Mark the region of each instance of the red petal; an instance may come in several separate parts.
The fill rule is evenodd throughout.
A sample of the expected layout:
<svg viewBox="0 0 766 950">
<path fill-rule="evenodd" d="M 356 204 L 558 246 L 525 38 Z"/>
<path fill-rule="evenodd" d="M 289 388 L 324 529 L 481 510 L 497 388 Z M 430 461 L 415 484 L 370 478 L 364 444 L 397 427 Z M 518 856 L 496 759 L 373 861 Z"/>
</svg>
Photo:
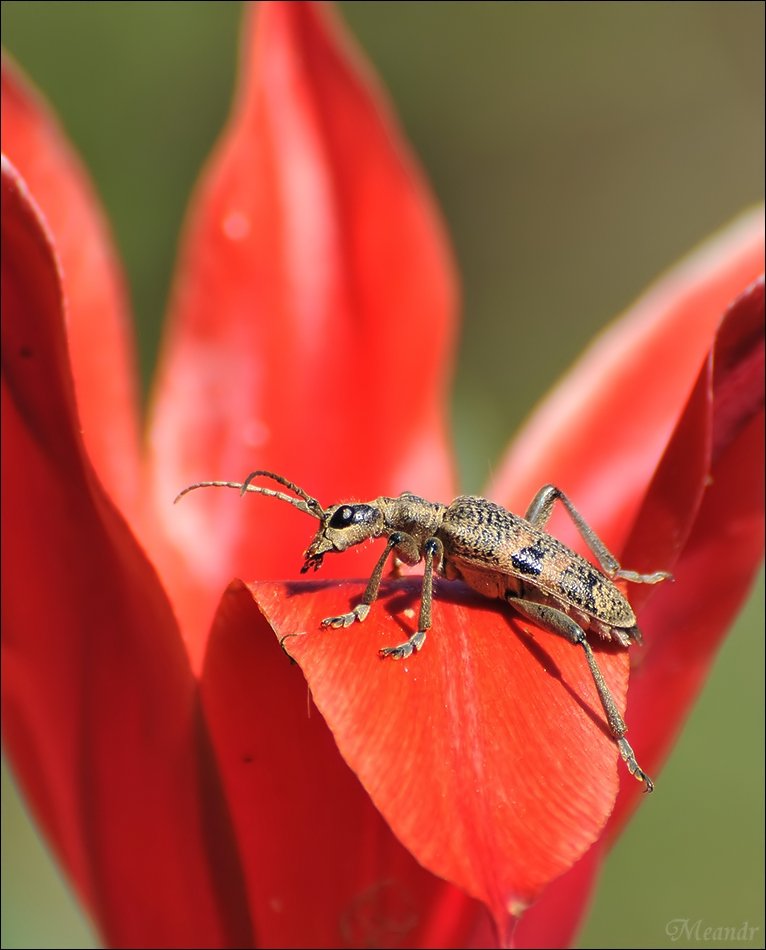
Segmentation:
<svg viewBox="0 0 766 950">
<path fill-rule="evenodd" d="M 38 820 L 110 946 L 240 945 L 251 940 L 240 871 L 210 757 L 209 742 L 200 721 L 197 691 L 170 607 L 154 573 L 95 476 L 80 437 L 64 331 L 63 295 L 51 241 L 19 175 L 3 158 L 2 197 L 2 511 L 2 690 L 4 739 L 12 764 Z"/>
<path fill-rule="evenodd" d="M 258 945 L 278 947 L 383 946 L 467 947 L 466 937 L 482 910 L 458 891 L 426 872 L 398 842 L 342 759 L 321 716 L 313 711 L 303 677 L 278 646 L 246 587 L 235 581 L 224 595 L 210 636 L 202 678 L 203 698 L 214 737 L 245 868 Z M 285 592 L 281 585 L 263 584 L 271 601 L 279 601 Z M 295 598 L 283 602 L 315 606 L 314 597 Z M 329 637 L 342 645 L 344 638 Z"/>
<path fill-rule="evenodd" d="M 391 603 L 376 606 L 362 626 L 344 631 L 321 631 L 320 619 L 336 614 L 361 593 L 364 584 L 256 584 L 251 587 L 262 611 L 306 675 L 314 699 L 343 755 L 399 838 L 424 865 L 489 904 L 503 931 L 508 913 L 518 913 L 550 879 L 569 867 L 598 835 L 610 811 L 617 788 L 616 751 L 606 729 L 595 689 L 581 653 L 553 634 L 535 633 L 532 638 L 508 609 L 472 595 L 460 584 L 439 584 L 433 630 L 421 653 L 402 662 L 379 658 L 377 649 L 403 640 L 413 623 L 407 608 L 417 608 L 420 579 L 410 578 L 389 586 L 397 594 Z M 618 703 L 624 704 L 627 673 L 626 653 L 599 649 L 597 659 Z"/>
<path fill-rule="evenodd" d="M 234 493 L 202 492 L 172 510 L 168 503 L 186 483 L 211 478 L 239 480 L 258 466 L 288 475 L 325 503 L 353 492 L 369 496 L 413 486 L 436 497 L 451 494 L 451 468 L 445 431 L 446 371 L 453 342 L 454 290 L 450 256 L 431 200 L 385 102 L 326 4 L 269 3 L 247 20 L 241 81 L 231 121 L 199 189 L 187 231 L 157 393 L 151 439 L 158 518 L 182 559 L 195 591 L 179 590 L 176 600 L 196 657 L 201 649 L 220 590 L 232 576 L 282 576 L 293 573 L 312 527 L 275 503 L 240 503 Z"/>
<path fill-rule="evenodd" d="M 705 445 L 707 451 L 697 485 L 678 476 L 686 472 L 689 420 L 693 414 L 702 415 L 694 400 L 687 408 L 643 504 L 638 527 L 629 540 L 628 550 L 654 551 L 661 560 L 663 547 L 681 555 L 673 564 L 674 583 L 661 588 L 641 615 L 648 639 L 631 680 L 631 734 L 655 771 L 667 754 L 701 686 L 717 650 L 747 594 L 763 556 L 764 486 L 764 285 L 763 276 L 731 305 L 717 334 L 710 358 L 704 365 L 695 392 L 704 391 Z M 612 823 L 623 821 L 631 796 L 622 794 Z"/>
<path fill-rule="evenodd" d="M 138 507 L 139 474 L 136 376 L 131 324 L 124 281 L 100 207 L 84 169 L 49 110 L 16 69 L 4 57 L 2 68 L 2 149 L 22 175 L 54 238 L 66 303 L 67 335 L 83 438 L 91 460 L 107 491 L 128 515 L 134 515 Z"/>
</svg>

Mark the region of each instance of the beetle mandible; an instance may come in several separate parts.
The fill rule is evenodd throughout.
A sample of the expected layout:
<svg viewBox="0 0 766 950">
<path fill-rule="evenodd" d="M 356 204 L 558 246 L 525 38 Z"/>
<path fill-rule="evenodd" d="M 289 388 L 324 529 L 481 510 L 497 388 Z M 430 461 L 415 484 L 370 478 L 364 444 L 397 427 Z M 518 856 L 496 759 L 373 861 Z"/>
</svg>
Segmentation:
<svg viewBox="0 0 766 950">
<path fill-rule="evenodd" d="M 463 494 L 447 505 L 431 502 L 407 491 L 396 497 L 382 496 L 368 502 L 343 501 L 326 508 L 285 476 L 257 469 L 242 482 L 209 481 L 192 484 L 179 493 L 175 501 L 192 490 L 205 487 L 225 487 L 267 495 L 286 502 L 317 519 L 321 525 L 306 551 L 301 572 L 319 569 L 326 554 L 340 552 L 367 540 L 386 537 L 386 543 L 359 603 L 350 612 L 323 619 L 322 627 L 347 627 L 366 618 L 378 595 L 384 568 L 389 555 L 410 566 L 425 561 L 418 628 L 404 643 L 379 650 L 381 656 L 403 659 L 422 648 L 432 623 L 433 571 L 450 580 L 459 579 L 484 596 L 503 599 L 521 615 L 583 649 L 612 735 L 629 772 L 652 792 L 654 783 L 639 765 L 625 735 L 627 728 L 598 666 L 586 634 L 591 631 L 626 648 L 642 641 L 634 612 L 614 581 L 653 584 L 671 577 L 666 571 L 645 574 L 623 569 L 560 488 L 547 484 L 536 493 L 523 518 L 484 498 Z M 556 500 L 561 502 L 597 561 L 600 569 L 545 531 Z M 268 477 L 294 494 L 251 484 L 256 477 Z"/>
</svg>

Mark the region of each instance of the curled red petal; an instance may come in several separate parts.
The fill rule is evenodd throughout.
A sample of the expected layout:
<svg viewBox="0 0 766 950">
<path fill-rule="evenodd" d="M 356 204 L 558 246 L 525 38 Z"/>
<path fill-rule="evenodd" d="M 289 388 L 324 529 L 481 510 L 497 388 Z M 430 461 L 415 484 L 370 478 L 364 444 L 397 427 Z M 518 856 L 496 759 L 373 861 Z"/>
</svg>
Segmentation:
<svg viewBox="0 0 766 950">
<path fill-rule="evenodd" d="M 384 100 L 328 4 L 274 2 L 248 12 L 242 52 L 242 73 L 231 119 L 197 193 L 186 231 L 154 403 L 151 450 L 157 519 L 194 590 L 178 576 L 176 602 L 197 657 L 221 589 L 232 576 L 283 576 L 293 574 L 312 527 L 284 506 L 250 498 L 240 504 L 234 493 L 199 492 L 174 510 L 169 502 L 185 484 L 204 479 L 242 480 L 252 469 L 265 468 L 292 478 L 325 504 L 349 494 L 373 496 L 410 487 L 438 497 L 452 492 L 452 477 L 446 430 L 446 379 L 454 337 L 454 284 L 449 250 L 430 196 Z"/>
<path fill-rule="evenodd" d="M 2 720 L 5 748 L 31 808 L 107 943 L 113 946 L 241 945 L 252 938 L 240 871 L 199 706 L 199 697 L 172 611 L 156 575 L 94 473 L 80 435 L 65 337 L 63 293 L 51 240 L 21 178 L 4 157 L 2 171 Z"/>
<path fill-rule="evenodd" d="M 71 146 L 41 97 L 30 88 L 18 69 L 3 56 L 2 69 L 2 149 L 22 175 L 54 239 L 61 268 L 61 279 L 66 302 L 67 336 L 83 438 L 91 461 L 110 495 L 128 517 L 137 514 L 139 501 L 138 411 L 137 377 L 126 287 L 107 226 L 91 184 Z"/>
<path fill-rule="evenodd" d="M 482 916 L 481 908 L 453 887 L 424 870 L 395 837 L 339 754 L 331 732 L 313 707 L 302 675 L 279 647 L 246 586 L 233 581 L 221 601 L 208 644 L 201 686 L 245 869 L 249 899 L 259 945 L 276 947 L 395 946 L 442 947 L 487 946 L 468 942 Z M 271 602 L 315 604 L 313 597 L 295 597 L 282 585 L 264 583 L 257 588 Z"/>
<path fill-rule="evenodd" d="M 421 652 L 403 662 L 379 657 L 378 649 L 404 640 L 416 620 L 420 579 L 410 578 L 388 586 L 389 599 L 375 605 L 365 623 L 346 630 L 320 630 L 320 621 L 343 610 L 363 591 L 363 583 L 254 584 L 251 588 L 263 613 L 307 678 L 313 700 L 330 727 L 338 747 L 398 837 L 422 864 L 487 903 L 507 940 L 512 922 L 551 879 L 569 867 L 598 836 L 611 810 L 617 788 L 616 747 L 608 732 L 593 682 L 581 652 L 553 634 L 533 631 L 502 605 L 475 596 L 459 584 L 439 583 L 434 606 L 434 626 Z M 598 662 L 618 704 L 624 705 L 628 666 L 626 652 L 597 647 Z"/>
</svg>

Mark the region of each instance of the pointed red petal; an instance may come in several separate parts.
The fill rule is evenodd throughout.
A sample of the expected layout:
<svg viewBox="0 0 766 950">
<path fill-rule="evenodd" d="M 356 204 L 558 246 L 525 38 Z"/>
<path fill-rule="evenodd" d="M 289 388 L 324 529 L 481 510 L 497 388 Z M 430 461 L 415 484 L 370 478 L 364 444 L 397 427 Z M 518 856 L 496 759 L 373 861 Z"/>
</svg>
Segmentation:
<svg viewBox="0 0 766 950">
<path fill-rule="evenodd" d="M 234 581 L 222 599 L 211 634 L 202 677 L 203 697 L 243 858 L 253 918 L 259 945 L 278 947 L 384 946 L 464 947 L 483 911 L 457 890 L 425 871 L 402 847 L 338 753 L 331 733 L 312 705 L 302 676 L 278 645 L 246 586 Z M 315 604 L 313 597 L 291 598 L 281 585 L 261 585 L 271 603 L 286 594 L 285 603 Z M 333 603 L 337 607 L 337 590 L 332 587 Z"/>
<path fill-rule="evenodd" d="M 507 608 L 471 594 L 458 584 L 439 584 L 434 610 L 434 627 L 421 653 L 404 662 L 380 658 L 378 648 L 399 642 L 411 631 L 421 583 L 417 577 L 390 584 L 391 600 L 375 606 L 364 624 L 342 631 L 320 630 L 322 617 L 335 615 L 362 592 L 363 583 L 254 584 L 251 588 L 263 613 L 306 675 L 314 699 L 343 755 L 399 838 L 424 865 L 487 903 L 504 929 L 508 913 L 518 913 L 551 879 L 572 864 L 598 835 L 610 811 L 617 790 L 616 749 L 606 729 L 595 689 L 581 654 L 555 635 L 535 632 L 532 637 Z M 599 648 L 598 661 L 618 703 L 624 704 L 627 670 L 626 653 Z"/>
<path fill-rule="evenodd" d="M 513 444 L 487 494 L 514 510 L 522 512 L 540 486 L 552 482 L 566 491 L 606 543 L 618 552 L 622 549 L 642 499 L 707 354 L 721 316 L 734 298 L 763 270 L 763 209 L 736 222 L 672 270 L 619 320 L 606 330 L 535 412 Z M 578 548 L 577 533 L 567 518 L 553 521 L 557 535 Z"/>
<path fill-rule="evenodd" d="M 6 750 L 36 817 L 108 943 L 114 946 L 240 945 L 251 940 L 241 876 L 199 712 L 196 688 L 170 607 L 155 574 L 98 481 L 80 438 L 65 337 L 62 290 L 50 238 L 21 178 L 3 158 L 2 185 L 2 613 L 2 723 Z"/>
<path fill-rule="evenodd" d="M 727 312 L 660 463 L 635 522 L 625 552 L 624 563 L 643 571 L 663 566 L 672 570 L 675 580 L 656 589 L 631 587 L 631 599 L 638 607 L 651 595 L 651 600 L 639 614 L 646 641 L 644 649 L 634 652 L 627 718 L 632 743 L 646 769 L 655 776 L 700 688 L 717 648 L 747 593 L 763 552 L 764 449 L 763 444 L 763 281 L 761 277 L 739 296 Z M 600 857 L 591 853 L 547 891 L 523 919 L 517 934 L 521 946 L 567 945 L 585 907 L 584 897 Z M 609 826 L 614 837 L 636 803 L 636 787 L 623 782 Z M 552 917 L 562 921 L 561 900 L 571 897 L 569 924 L 551 945 L 545 942 Z M 711 269 L 729 281 L 726 266 Z M 715 591 L 714 598 L 700 593 Z"/>
<path fill-rule="evenodd" d="M 454 288 L 449 252 L 427 190 L 381 96 L 330 10 L 325 4 L 269 3 L 247 18 L 241 79 L 233 116 L 198 192 L 188 226 L 155 403 L 151 439 L 158 518 L 181 556 L 195 589 L 175 598 L 197 655 L 222 586 L 233 576 L 283 576 L 293 572 L 312 527 L 276 503 L 242 503 L 230 492 L 200 492 L 173 510 L 168 503 L 185 484 L 207 478 L 239 480 L 259 466 L 288 475 L 325 503 L 350 492 L 372 495 L 412 487 L 437 497 L 451 493 L 451 469 L 445 432 L 445 378 L 453 341 Z"/>
<path fill-rule="evenodd" d="M 66 304 L 67 336 L 83 438 L 91 460 L 106 490 L 128 516 L 137 513 L 139 482 L 137 377 L 127 296 L 124 281 L 96 195 L 79 161 L 48 108 L 30 88 L 18 70 L 3 57 L 2 72 L 2 150 L 20 171 L 55 240 Z"/>
</svg>

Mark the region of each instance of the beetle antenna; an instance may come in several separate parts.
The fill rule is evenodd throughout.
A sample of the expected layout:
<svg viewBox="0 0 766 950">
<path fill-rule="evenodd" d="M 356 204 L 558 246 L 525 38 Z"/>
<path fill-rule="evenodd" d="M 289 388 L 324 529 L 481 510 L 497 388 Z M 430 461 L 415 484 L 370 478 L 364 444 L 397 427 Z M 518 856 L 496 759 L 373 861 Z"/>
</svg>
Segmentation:
<svg viewBox="0 0 766 950">
<path fill-rule="evenodd" d="M 318 501 L 293 482 L 281 475 L 265 470 L 257 470 L 250 473 L 245 480 L 241 490 L 242 494 L 250 488 L 251 481 L 258 476 L 262 476 L 270 478 L 292 491 L 305 501 L 307 505 L 312 511 L 317 513 L 316 516 L 322 518 L 325 513 Z"/>
<path fill-rule="evenodd" d="M 186 494 L 199 488 L 210 487 L 225 487 L 239 490 L 241 495 L 250 492 L 263 494 L 289 503 L 301 511 L 321 520 L 325 513 L 318 501 L 287 479 L 274 473 L 259 470 L 250 474 L 243 483 L 239 483 L 223 481 L 208 481 L 195 483 L 184 488 L 174 499 L 174 504 Z M 267 476 L 295 492 L 300 498 L 294 498 L 280 491 L 250 484 L 251 480 L 258 475 Z"/>
</svg>

